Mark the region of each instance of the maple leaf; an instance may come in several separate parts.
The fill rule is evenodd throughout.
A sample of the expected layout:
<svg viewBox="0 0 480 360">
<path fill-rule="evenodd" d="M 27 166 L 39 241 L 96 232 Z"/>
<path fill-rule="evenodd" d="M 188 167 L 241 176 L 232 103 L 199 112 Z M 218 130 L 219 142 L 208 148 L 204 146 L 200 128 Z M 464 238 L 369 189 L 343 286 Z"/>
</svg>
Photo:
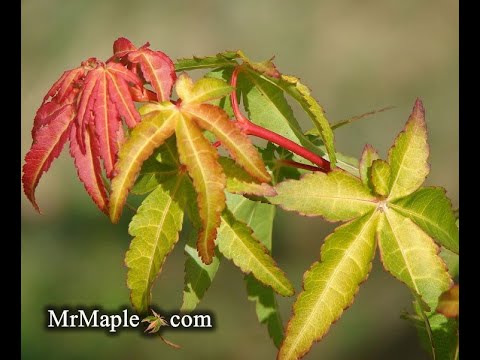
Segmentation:
<svg viewBox="0 0 480 360">
<path fill-rule="evenodd" d="M 113 171 L 119 149 L 124 140 L 123 120 L 130 129 L 134 127 L 140 122 L 140 116 L 133 101 L 148 101 L 154 93 L 143 86 L 149 81 L 157 92 L 155 99 L 168 99 L 175 79 L 172 61 L 161 52 L 150 50 L 147 44 L 138 49 L 128 39 L 120 38 L 114 44 L 115 55 L 105 63 L 95 58 L 89 58 L 78 67 L 64 72 L 48 91 L 36 113 L 32 130 L 32 145 L 25 157 L 22 180 L 24 192 L 36 210 L 40 211 L 35 196 L 35 190 L 44 172 L 48 171 L 54 159 L 59 156 L 66 142 L 70 140 L 70 153 L 74 160 L 78 175 L 92 199 L 103 212 L 107 212 L 108 201 L 106 189 L 102 179 L 103 169 L 108 179 L 113 177 Z M 132 58 L 123 61 L 123 56 Z"/>
<path fill-rule="evenodd" d="M 228 258 L 245 273 L 249 273 L 250 283 L 255 281 L 255 295 L 268 297 L 272 306 L 274 290 L 283 295 L 290 295 L 294 292 L 291 284 L 268 253 L 264 238 L 271 235 L 271 231 L 265 234 L 264 219 L 259 222 L 260 217 L 274 209 L 273 205 L 252 201 L 238 195 L 227 194 L 227 205 L 232 208 L 233 216 L 227 208 L 223 211 L 217 238 L 216 256 L 209 265 L 205 265 L 199 256 L 196 246 L 199 231 L 202 227 L 197 201 L 197 194 L 192 181 L 186 172 L 186 166 L 180 162 L 176 144 L 176 137 L 172 136 L 151 155 L 143 164 L 140 174 L 132 191 L 136 194 L 148 194 L 130 222 L 129 231 L 134 238 L 126 255 L 125 262 L 129 270 L 127 276 L 127 284 L 131 291 L 131 301 L 137 312 L 142 313 L 149 308 L 151 300 L 151 289 L 169 254 L 178 241 L 183 221 L 183 215 L 186 214 L 193 226 L 185 250 L 187 257 L 185 272 L 186 289 L 181 311 L 192 311 L 198 303 L 208 287 L 216 272 L 221 258 Z M 228 180 L 233 175 L 234 191 L 271 194 L 273 189 L 266 184 L 256 184 L 251 176 L 229 158 L 221 157 L 220 161 L 227 177 L 227 191 L 229 191 Z M 268 321 L 278 341 L 278 316 Z M 237 206 L 233 196 L 241 199 L 243 206 Z M 255 212 L 259 215 L 253 223 L 251 212 Z M 265 312 L 261 311 L 263 320 Z"/>
<path fill-rule="evenodd" d="M 185 166 L 198 195 L 198 210 L 202 225 L 198 237 L 197 248 L 202 259 L 206 264 L 211 263 L 214 255 L 214 243 L 221 220 L 221 214 L 225 207 L 225 194 L 226 178 L 222 167 L 219 163 L 217 151 L 202 133 L 202 129 L 211 131 L 222 143 L 235 161 L 255 179 L 261 182 L 269 182 L 271 178 L 266 169 L 260 156 L 247 137 L 230 120 L 227 114 L 219 107 L 204 103 L 231 93 L 231 87 L 220 79 L 202 78 L 195 83 L 184 73 L 177 79 L 176 90 L 180 98 L 176 104 L 169 102 L 147 104 L 141 109 L 142 121 L 132 132 L 119 154 L 119 160 L 115 167 L 115 176 L 113 180 L 109 209 L 112 222 L 118 222 L 129 191 L 133 185 L 143 163 L 156 149 L 175 133 L 180 162 Z"/>
<path fill-rule="evenodd" d="M 387 161 L 381 160 L 372 146 L 366 146 L 360 162 L 360 179 L 337 168 L 327 174 L 322 173 L 308 174 L 298 180 L 287 180 L 275 186 L 276 196 L 269 198 L 270 202 L 286 209 L 310 216 L 321 216 L 330 221 L 348 221 L 327 237 L 321 251 L 320 261 L 314 263 L 304 276 L 304 290 L 298 297 L 293 307 L 293 315 L 287 326 L 285 338 L 279 352 L 279 359 L 298 359 L 308 352 L 313 343 L 325 335 L 332 324 L 352 302 L 361 282 L 367 278 L 377 245 L 384 268 L 408 286 L 423 305 L 427 316 L 439 316 L 435 312 L 441 294 L 450 288 L 452 281 L 442 258 L 438 256 L 439 248 L 434 241 L 458 254 L 458 231 L 450 203 L 443 189 L 421 186 L 429 172 L 427 133 L 422 102 L 417 100 L 403 131 L 399 134 L 389 151 Z"/>
</svg>

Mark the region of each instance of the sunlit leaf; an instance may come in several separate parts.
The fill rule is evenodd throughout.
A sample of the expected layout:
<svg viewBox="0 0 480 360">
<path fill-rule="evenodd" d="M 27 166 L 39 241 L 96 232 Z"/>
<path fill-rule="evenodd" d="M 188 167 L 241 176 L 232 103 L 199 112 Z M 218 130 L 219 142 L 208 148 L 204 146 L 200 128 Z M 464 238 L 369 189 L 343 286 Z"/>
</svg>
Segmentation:
<svg viewBox="0 0 480 360">
<path fill-rule="evenodd" d="M 379 247 L 383 265 L 391 274 L 411 288 L 415 293 L 419 294 L 428 306 L 432 309 L 436 308 L 440 294 L 449 288 L 452 282 L 445 265 L 443 261 L 438 255 L 438 248 L 430 237 L 409 219 L 402 216 L 391 210 L 388 210 L 382 215 L 378 235 Z"/>
<path fill-rule="evenodd" d="M 176 127 L 177 145 L 181 163 L 185 165 L 192 180 L 198 195 L 198 208 L 202 224 L 197 243 L 197 247 L 200 256 L 205 264 L 211 264 L 214 254 L 214 243 L 220 223 L 220 215 L 225 206 L 225 196 L 224 192 L 226 180 L 222 169 L 217 160 L 218 154 L 211 144 L 204 138 L 200 130 L 192 120 L 179 113 Z"/>
<path fill-rule="evenodd" d="M 371 145 L 367 144 L 364 148 L 359 165 L 360 178 L 361 178 L 363 184 L 367 187 L 371 187 L 370 172 L 373 161 L 379 159 L 378 152 Z"/>
<path fill-rule="evenodd" d="M 153 190 L 161 183 L 169 179 L 178 175 L 180 165 L 177 152 L 175 136 L 171 136 L 165 143 L 155 150 L 153 154 L 144 162 L 131 193 L 141 195 L 149 192 Z"/>
<path fill-rule="evenodd" d="M 425 113 L 421 101 L 417 99 L 409 119 L 404 129 L 398 136 L 389 151 L 388 156 L 388 162 L 391 168 L 390 189 L 388 199 L 391 201 L 402 197 L 408 195 L 418 189 L 424 181 L 429 172 L 429 166 L 427 162 L 429 151 L 427 140 L 427 131 L 425 121 Z"/>
<path fill-rule="evenodd" d="M 274 188 L 266 183 L 261 183 L 255 179 L 232 160 L 232 159 L 224 157 L 220 157 L 219 160 L 227 179 L 226 184 L 226 191 L 237 194 L 247 194 L 261 196 L 273 196 L 277 194 Z"/>
<path fill-rule="evenodd" d="M 160 272 L 164 262 L 178 240 L 183 220 L 183 213 L 178 200 L 179 195 L 182 191 L 182 184 L 185 180 L 181 175 L 169 180 L 158 187 L 145 198 L 129 225 L 129 234 L 134 237 L 125 258 L 125 263 L 129 269 L 127 277 L 127 284 L 131 291 L 131 301 L 138 313 L 145 313 L 149 308 L 151 297 L 151 289 L 154 281 Z"/>
<path fill-rule="evenodd" d="M 451 202 L 446 196 L 444 189 L 439 187 L 428 187 L 420 189 L 408 196 L 395 201 L 389 205 L 390 207 L 413 221 L 443 246 L 452 251 L 458 254 L 459 248 L 459 232 L 452 209 Z"/>
<path fill-rule="evenodd" d="M 271 287 L 278 293 L 284 296 L 290 296 L 294 294 L 294 289 L 286 277 L 282 270 L 279 269 L 269 254 L 267 249 L 258 240 L 253 237 L 251 229 L 244 223 L 236 219 L 228 209 L 222 213 L 222 223 L 218 233 L 217 241 L 220 252 L 227 258 L 231 260 L 246 274 L 252 273 L 255 278 L 261 282 Z"/>
<path fill-rule="evenodd" d="M 315 145 L 310 142 L 303 132 L 298 122 L 294 116 L 292 109 L 285 98 L 283 90 L 261 77 L 257 74 L 249 71 L 241 71 L 238 76 L 237 87 L 241 94 L 246 111 L 250 120 L 258 125 L 275 132 L 307 148 L 311 151 L 315 152 L 319 151 Z"/>
<path fill-rule="evenodd" d="M 386 161 L 379 159 L 373 161 L 370 171 L 370 177 L 372 186 L 375 193 L 381 196 L 387 196 L 389 189 L 389 182 L 391 174 L 390 166 Z"/>
<path fill-rule="evenodd" d="M 70 153 L 73 158 L 77 170 L 78 176 L 84 185 L 87 192 L 101 211 L 108 214 L 108 200 L 104 182 L 101 176 L 101 171 L 100 156 L 98 152 L 98 146 L 92 143 L 96 140 L 91 131 L 84 132 L 84 141 L 85 153 L 82 152 L 80 144 L 78 143 L 76 126 L 80 125 L 73 125 L 70 136 Z"/>
<path fill-rule="evenodd" d="M 73 105 L 69 104 L 61 108 L 50 121 L 50 122 L 37 130 L 35 136 L 33 143 L 31 148 L 25 157 L 25 163 L 23 167 L 23 175 L 22 180 L 25 193 L 27 197 L 31 202 L 37 211 L 40 211 L 35 198 L 35 190 L 43 173 L 49 169 L 53 160 L 59 156 L 67 139 L 69 138 L 71 126 L 76 114 Z"/>
<path fill-rule="evenodd" d="M 153 152 L 157 147 L 164 143 L 166 139 L 174 134 L 177 113 L 173 111 L 169 113 L 156 111 L 151 113 L 142 120 L 134 129 L 120 151 L 118 161 L 115 166 L 115 175 L 111 185 L 112 190 L 110 198 L 110 204 L 109 211 L 112 222 L 118 222 L 129 191 L 133 185 L 137 175 L 143 163 Z"/>
<path fill-rule="evenodd" d="M 362 184 L 359 179 L 339 169 L 336 169 L 327 174 L 320 172 L 303 176 L 300 180 L 287 180 L 275 186 L 277 196 L 269 198 L 270 202 L 278 205 L 287 210 L 296 211 L 303 215 L 314 216 L 321 216 L 330 221 L 346 221 L 365 214 L 375 209 L 377 205 L 378 199 L 372 195 Z"/>
<path fill-rule="evenodd" d="M 176 91 L 183 102 L 191 104 L 198 104 L 224 97 L 232 91 L 232 87 L 222 80 L 214 78 L 202 78 L 194 83 L 189 76 L 184 73 L 179 76 L 176 85 Z"/>
<path fill-rule="evenodd" d="M 150 83 L 157 93 L 157 98 L 159 102 L 166 101 L 170 99 L 173 84 L 174 84 L 176 77 L 175 71 L 173 63 L 167 55 L 160 51 L 154 51 L 147 48 L 141 48 L 128 54 L 128 60 L 133 63 L 139 64 L 143 75 L 146 81 Z"/>
<path fill-rule="evenodd" d="M 314 342 L 322 338 L 328 331 L 332 323 L 340 317 L 345 308 L 351 305 L 361 283 L 366 279 L 370 270 L 375 248 L 375 228 L 377 216 L 372 212 L 358 219 L 350 222 L 337 228 L 334 233 L 328 236 L 321 250 L 320 262 L 314 263 L 304 276 L 303 291 L 297 298 L 293 307 L 294 313 L 287 326 L 285 338 L 278 355 L 278 359 L 298 359 L 308 352 Z"/>
<path fill-rule="evenodd" d="M 265 168 L 265 166 L 257 150 L 250 141 L 229 119 L 227 114 L 223 110 L 213 105 L 203 104 L 201 105 L 190 105 L 184 108 L 184 111 L 192 116 L 195 121 L 203 128 L 212 132 L 221 142 L 223 146 L 227 148 L 233 159 L 238 163 L 252 176 L 262 182 L 269 182 L 271 179 Z"/>
<path fill-rule="evenodd" d="M 301 83 L 299 79 L 293 76 L 283 75 L 278 79 L 272 78 L 271 81 L 292 96 L 302 107 L 309 116 L 314 124 L 317 128 L 323 141 L 327 149 L 328 157 L 332 167 L 335 167 L 336 163 L 336 158 L 334 142 L 334 135 L 329 123 L 325 116 L 325 112 L 318 102 L 312 96 L 308 87 Z"/>
</svg>

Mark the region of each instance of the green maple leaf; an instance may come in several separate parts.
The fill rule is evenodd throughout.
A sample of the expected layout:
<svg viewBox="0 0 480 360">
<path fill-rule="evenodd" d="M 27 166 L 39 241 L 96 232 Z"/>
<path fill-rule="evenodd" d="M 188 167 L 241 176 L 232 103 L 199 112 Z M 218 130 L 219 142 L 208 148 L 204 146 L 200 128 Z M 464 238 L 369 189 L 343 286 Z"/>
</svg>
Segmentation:
<svg viewBox="0 0 480 360">
<path fill-rule="evenodd" d="M 203 78 L 194 83 L 186 74 L 182 74 L 176 81 L 176 91 L 180 98 L 176 105 L 170 102 L 150 103 L 140 109 L 142 120 L 131 133 L 119 152 L 119 158 L 115 166 L 114 176 L 111 186 L 112 190 L 109 205 L 109 212 L 112 222 L 118 222 L 129 192 L 132 187 L 144 161 L 169 138 L 175 134 L 179 159 L 192 181 L 197 195 L 198 210 L 201 224 L 197 242 L 197 249 L 203 261 L 207 264 L 212 262 L 214 254 L 214 243 L 221 220 L 221 214 L 225 207 L 225 197 L 226 177 L 222 168 L 218 161 L 218 155 L 216 150 L 203 134 L 202 129 L 212 132 L 229 152 L 232 158 L 256 180 L 262 182 L 269 182 L 271 179 L 258 152 L 249 140 L 230 120 L 227 114 L 221 108 L 205 102 L 222 97 L 231 92 L 231 87 L 222 80 L 211 78 Z"/>
<path fill-rule="evenodd" d="M 179 59 L 175 65 L 176 71 L 212 68 L 216 68 L 207 74 L 208 77 L 219 78 L 229 82 L 234 67 L 242 65 L 242 70 L 238 76 L 237 91 L 243 97 L 243 102 L 252 122 L 275 132 L 305 147 L 318 155 L 327 157 L 334 168 L 338 158 L 335 152 L 333 132 L 322 107 L 312 96 L 308 87 L 301 83 L 298 78 L 280 73 L 271 59 L 260 62 L 251 61 L 241 50 L 235 52 L 229 51 L 212 56 L 200 58 L 196 57 L 189 59 Z M 304 134 L 283 93 L 290 95 L 302 108 L 313 122 L 322 141 L 322 146 L 317 146 Z M 221 107 L 228 112 L 230 106 L 228 101 L 222 99 L 216 102 Z M 295 158 L 296 161 L 305 162 L 303 158 Z M 237 59 L 241 60 L 241 64 L 237 63 Z"/>
<path fill-rule="evenodd" d="M 399 134 L 390 150 L 386 161 L 380 159 L 372 147 L 366 147 L 360 162 L 360 179 L 338 168 L 327 174 L 321 173 L 307 174 L 299 180 L 287 180 L 275 186 L 276 196 L 269 198 L 270 202 L 281 206 L 285 209 L 310 216 L 321 216 L 330 221 L 348 221 L 328 236 L 321 250 L 320 261 L 313 264 L 304 277 L 303 291 L 298 297 L 293 307 L 293 316 L 287 325 L 285 339 L 279 351 L 279 359 L 298 359 L 308 352 L 312 345 L 326 334 L 331 325 L 353 301 L 361 282 L 366 281 L 377 245 L 384 268 L 413 291 L 425 308 L 426 317 L 443 316 L 435 313 L 440 295 L 451 287 L 452 281 L 442 258 L 438 256 L 439 248 L 434 241 L 458 254 L 458 232 L 450 202 L 442 189 L 429 187 L 420 188 L 429 172 L 427 134 L 422 103 L 418 99 L 403 131 Z"/>
<path fill-rule="evenodd" d="M 184 299 L 181 310 L 187 312 L 194 310 L 210 285 L 216 273 L 222 256 L 221 251 L 215 250 L 216 255 L 208 265 L 203 262 L 197 251 L 195 243 L 202 225 L 196 191 L 192 180 L 188 175 L 177 150 L 178 140 L 173 136 L 156 149 L 152 155 L 145 161 L 132 189 L 133 194 L 148 194 L 130 223 L 129 232 L 134 238 L 126 255 L 125 261 L 128 268 L 127 283 L 131 291 L 131 300 L 133 305 L 140 314 L 146 312 L 151 302 L 151 289 L 162 268 L 167 257 L 177 242 L 185 212 L 194 227 L 185 249 L 186 258 Z M 248 225 L 237 219 L 225 209 L 221 215 L 217 242 L 231 260 L 240 267 L 243 272 L 250 273 L 257 278 L 271 291 L 276 291 L 284 295 L 293 295 L 293 288 L 269 255 Z M 276 193 L 272 187 L 256 179 L 230 158 L 220 157 L 217 160 L 226 179 L 225 190 L 232 193 L 264 195 Z M 237 212 L 236 206 L 232 211 Z M 236 246 L 241 247 L 238 252 Z"/>
</svg>

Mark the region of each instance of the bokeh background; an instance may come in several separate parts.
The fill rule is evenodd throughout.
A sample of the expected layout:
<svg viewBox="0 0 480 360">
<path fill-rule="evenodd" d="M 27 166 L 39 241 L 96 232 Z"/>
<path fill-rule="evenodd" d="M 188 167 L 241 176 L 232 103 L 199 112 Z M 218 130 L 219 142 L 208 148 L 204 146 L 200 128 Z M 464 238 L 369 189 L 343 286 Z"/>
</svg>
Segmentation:
<svg viewBox="0 0 480 360">
<path fill-rule="evenodd" d="M 22 160 L 31 143 L 30 130 L 35 112 L 45 92 L 64 70 L 75 67 L 90 55 L 105 59 L 110 56 L 112 44 L 117 37 L 126 36 L 138 45 L 150 40 L 153 49 L 161 49 L 173 58 L 214 54 L 225 49 L 242 49 L 253 59 L 262 60 L 274 56 L 281 72 L 298 76 L 310 87 L 332 122 L 393 104 L 394 108 L 336 131 L 336 144 L 339 151 L 358 157 L 365 143 L 373 144 L 383 155 L 406 120 L 416 97 L 422 97 L 426 108 L 431 147 L 431 172 L 426 183 L 444 186 L 456 207 L 458 200 L 458 2 L 453 0 L 279 1 L 250 0 L 238 1 L 102 1 L 22 0 Z M 50 305 L 101 305 L 109 311 L 128 303 L 123 256 L 128 247 L 127 219 L 115 227 L 95 209 L 77 178 L 71 160 L 66 151 L 42 180 L 37 192 L 43 215 L 36 214 L 22 193 L 22 357 L 28 359 L 273 359 L 276 352 L 264 327 L 257 323 L 253 304 L 247 300 L 242 274 L 226 260 L 200 307 L 216 312 L 217 326 L 215 332 L 165 332 L 166 337 L 182 346 L 182 350 L 173 350 L 158 340 L 147 339 L 134 332 L 124 332 L 112 337 L 102 332 L 49 332 L 45 330 L 45 306 Z M 398 317 L 401 311 L 410 307 L 411 299 L 408 291 L 382 270 L 377 258 L 369 280 L 362 286 L 354 304 L 331 329 L 327 337 L 308 354 L 307 359 L 423 359 L 427 357 L 417 342 L 415 329 Z M 307 218 L 279 211 L 274 227 L 274 256 L 299 291 L 303 272 L 318 258 L 321 243 L 333 226 L 319 219 Z M 183 251 L 180 243 L 170 257 L 154 290 L 153 301 L 164 309 L 175 310 L 180 306 L 183 283 Z M 279 298 L 284 322 L 289 318 L 293 299 Z M 302 114 L 300 120 L 305 130 L 312 127 Z"/>
</svg>

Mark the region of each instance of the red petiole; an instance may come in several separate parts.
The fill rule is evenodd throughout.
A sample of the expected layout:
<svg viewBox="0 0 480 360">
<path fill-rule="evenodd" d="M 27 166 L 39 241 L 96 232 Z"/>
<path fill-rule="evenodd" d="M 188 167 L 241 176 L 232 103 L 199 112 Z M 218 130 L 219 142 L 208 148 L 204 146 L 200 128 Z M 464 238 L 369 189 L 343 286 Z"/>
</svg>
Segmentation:
<svg viewBox="0 0 480 360">
<path fill-rule="evenodd" d="M 231 102 L 234 114 L 237 120 L 235 122 L 238 127 L 247 135 L 253 135 L 276 144 L 310 161 L 319 167 L 309 166 L 292 161 L 288 163 L 289 165 L 314 171 L 329 172 L 331 169 L 330 162 L 316 154 L 288 139 L 278 134 L 253 123 L 241 113 L 236 94 L 236 89 L 234 89 L 230 95 Z M 240 70 L 240 67 L 236 67 L 232 74 L 231 81 L 231 86 L 236 88 L 238 74 Z"/>
</svg>

